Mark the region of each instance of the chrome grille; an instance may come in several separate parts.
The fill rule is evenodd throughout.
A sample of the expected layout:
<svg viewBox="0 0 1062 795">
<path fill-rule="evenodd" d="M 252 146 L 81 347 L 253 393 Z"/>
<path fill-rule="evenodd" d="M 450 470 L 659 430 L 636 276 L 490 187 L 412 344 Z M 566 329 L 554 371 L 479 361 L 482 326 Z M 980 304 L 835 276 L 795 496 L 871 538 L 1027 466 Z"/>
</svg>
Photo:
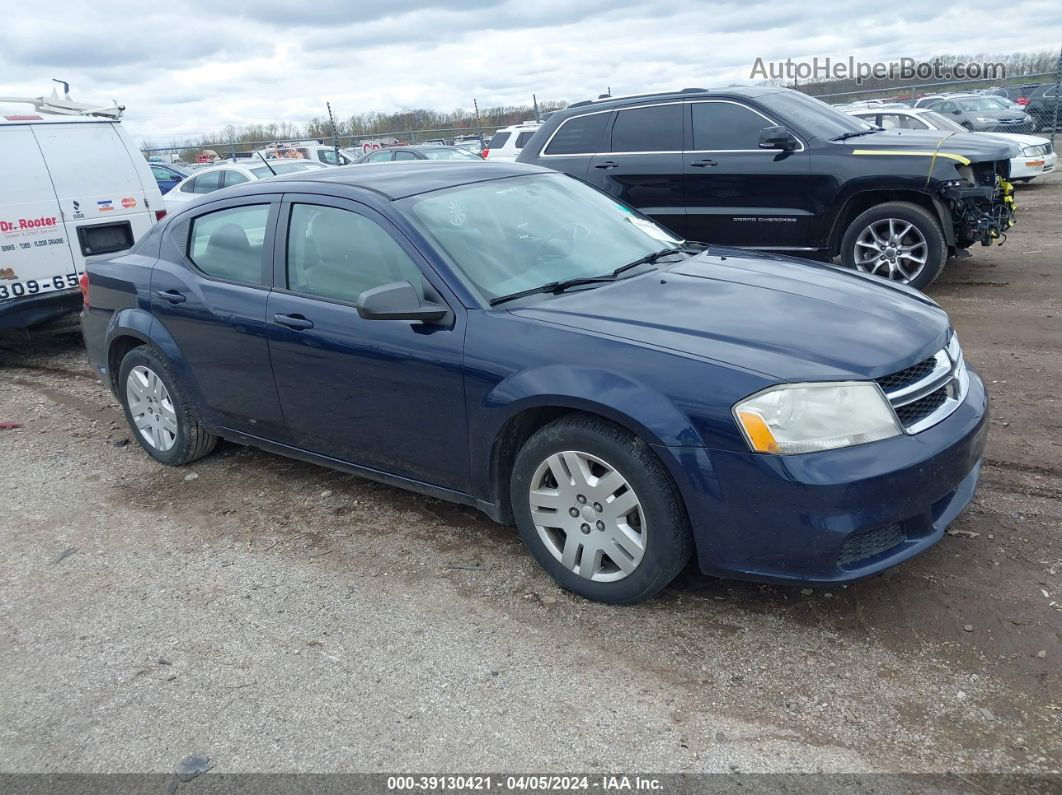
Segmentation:
<svg viewBox="0 0 1062 795">
<path fill-rule="evenodd" d="M 876 379 L 905 431 L 910 434 L 921 432 L 943 420 L 957 408 L 965 398 L 969 383 L 969 379 L 961 351 L 956 337 L 952 335 L 947 347 L 939 351 L 933 356 L 895 373 Z"/>
</svg>

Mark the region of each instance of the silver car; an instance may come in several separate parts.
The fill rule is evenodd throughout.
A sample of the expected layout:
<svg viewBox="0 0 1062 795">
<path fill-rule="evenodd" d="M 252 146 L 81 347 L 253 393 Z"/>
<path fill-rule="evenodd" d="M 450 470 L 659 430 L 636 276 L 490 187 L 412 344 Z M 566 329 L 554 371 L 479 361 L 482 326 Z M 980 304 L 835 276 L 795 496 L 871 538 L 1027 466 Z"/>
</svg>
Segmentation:
<svg viewBox="0 0 1062 795">
<path fill-rule="evenodd" d="M 917 101 L 914 107 L 931 109 L 951 119 L 971 131 L 1030 132 L 1034 129 L 1031 117 L 1023 111 L 1012 109 L 1006 100 L 984 95 L 957 95 L 944 97 L 925 97 Z"/>
</svg>

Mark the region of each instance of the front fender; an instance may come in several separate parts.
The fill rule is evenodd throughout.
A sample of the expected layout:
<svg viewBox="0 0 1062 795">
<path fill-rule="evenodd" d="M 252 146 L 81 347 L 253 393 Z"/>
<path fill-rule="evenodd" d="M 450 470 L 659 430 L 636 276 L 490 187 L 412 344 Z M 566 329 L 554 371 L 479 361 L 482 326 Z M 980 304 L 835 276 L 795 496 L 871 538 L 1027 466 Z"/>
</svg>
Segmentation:
<svg viewBox="0 0 1062 795">
<path fill-rule="evenodd" d="M 578 410 L 604 417 L 628 429 L 646 443 L 658 447 L 702 447 L 704 442 L 690 419 L 666 396 L 620 373 L 602 369 L 555 364 L 533 367 L 518 371 L 498 382 L 471 411 L 479 414 L 470 418 L 470 427 L 479 429 L 470 435 L 470 453 L 475 493 L 486 496 L 491 493 L 491 475 L 496 442 L 505 438 L 504 428 L 528 410 L 545 408 Z"/>
</svg>

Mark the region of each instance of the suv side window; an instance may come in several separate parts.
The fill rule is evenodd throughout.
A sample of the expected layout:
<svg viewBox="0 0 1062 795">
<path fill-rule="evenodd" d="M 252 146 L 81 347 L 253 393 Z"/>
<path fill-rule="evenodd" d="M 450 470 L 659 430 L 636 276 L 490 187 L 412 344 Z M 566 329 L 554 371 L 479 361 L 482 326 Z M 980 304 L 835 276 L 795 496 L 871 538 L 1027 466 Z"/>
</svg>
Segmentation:
<svg viewBox="0 0 1062 795">
<path fill-rule="evenodd" d="M 487 148 L 494 149 L 498 149 L 503 148 L 505 144 L 508 140 L 511 134 L 510 132 L 497 132 L 491 139 Z"/>
<path fill-rule="evenodd" d="M 423 289 L 423 279 L 420 270 L 389 233 L 373 220 L 351 211 L 334 207 L 300 204 L 294 204 L 291 210 L 287 250 L 287 286 L 290 291 L 354 303 L 363 291 L 398 281 L 409 281 L 419 289 Z"/>
<path fill-rule="evenodd" d="M 414 160 L 419 159 L 412 152 L 406 151 L 395 151 L 394 154 L 394 161 L 407 160 Z"/>
<path fill-rule="evenodd" d="M 563 121 L 553 134 L 544 152 L 547 155 L 572 154 L 595 154 L 603 150 L 601 143 L 606 125 L 611 115 L 609 112 L 599 112 L 569 118 Z"/>
<path fill-rule="evenodd" d="M 393 153 L 389 150 L 384 150 L 375 152 L 366 158 L 365 162 L 375 163 L 382 162 L 387 162 L 392 159 Z"/>
<path fill-rule="evenodd" d="M 198 176 L 192 181 L 191 192 L 198 194 L 203 194 L 212 192 L 221 188 L 222 170 L 215 170 Z"/>
<path fill-rule="evenodd" d="M 759 134 L 762 129 L 773 124 L 761 115 L 742 105 L 731 102 L 699 102 L 691 104 L 693 137 L 692 149 L 702 151 L 745 150 L 758 150 Z"/>
<path fill-rule="evenodd" d="M 677 152 L 682 150 L 682 113 L 683 103 L 677 102 L 671 104 L 622 110 L 617 113 L 612 132 L 612 152 Z"/>
<path fill-rule="evenodd" d="M 189 239 L 188 257 L 205 274 L 222 279 L 256 285 L 266 285 L 263 263 L 263 247 L 270 208 L 269 203 L 224 209 L 196 217 L 192 221 Z"/>
<path fill-rule="evenodd" d="M 535 131 L 526 131 L 518 134 L 517 141 L 516 139 L 515 147 L 519 149 L 523 148 L 534 134 Z"/>
</svg>

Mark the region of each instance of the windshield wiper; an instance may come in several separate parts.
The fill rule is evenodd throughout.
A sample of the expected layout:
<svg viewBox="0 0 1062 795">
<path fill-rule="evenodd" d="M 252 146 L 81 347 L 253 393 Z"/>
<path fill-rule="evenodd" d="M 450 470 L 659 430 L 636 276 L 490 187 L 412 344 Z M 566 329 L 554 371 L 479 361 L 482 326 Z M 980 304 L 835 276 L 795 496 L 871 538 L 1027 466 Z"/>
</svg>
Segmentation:
<svg viewBox="0 0 1062 795">
<path fill-rule="evenodd" d="M 531 295 L 545 293 L 559 294 L 570 288 L 584 285 L 604 283 L 615 281 L 621 274 L 638 266 L 646 264 L 653 264 L 659 259 L 672 253 L 687 253 L 694 254 L 701 253 L 702 249 L 697 249 L 690 246 L 681 246 L 659 250 L 619 267 L 608 274 L 591 277 L 580 277 L 564 280 L 553 281 L 536 287 L 497 297 L 490 300 L 489 305 L 494 306 Z"/>
<path fill-rule="evenodd" d="M 854 137 L 886 130 L 882 127 L 874 127 L 871 129 L 846 132 L 838 136 L 831 138 L 830 141 L 835 142 L 841 142 Z"/>
</svg>

